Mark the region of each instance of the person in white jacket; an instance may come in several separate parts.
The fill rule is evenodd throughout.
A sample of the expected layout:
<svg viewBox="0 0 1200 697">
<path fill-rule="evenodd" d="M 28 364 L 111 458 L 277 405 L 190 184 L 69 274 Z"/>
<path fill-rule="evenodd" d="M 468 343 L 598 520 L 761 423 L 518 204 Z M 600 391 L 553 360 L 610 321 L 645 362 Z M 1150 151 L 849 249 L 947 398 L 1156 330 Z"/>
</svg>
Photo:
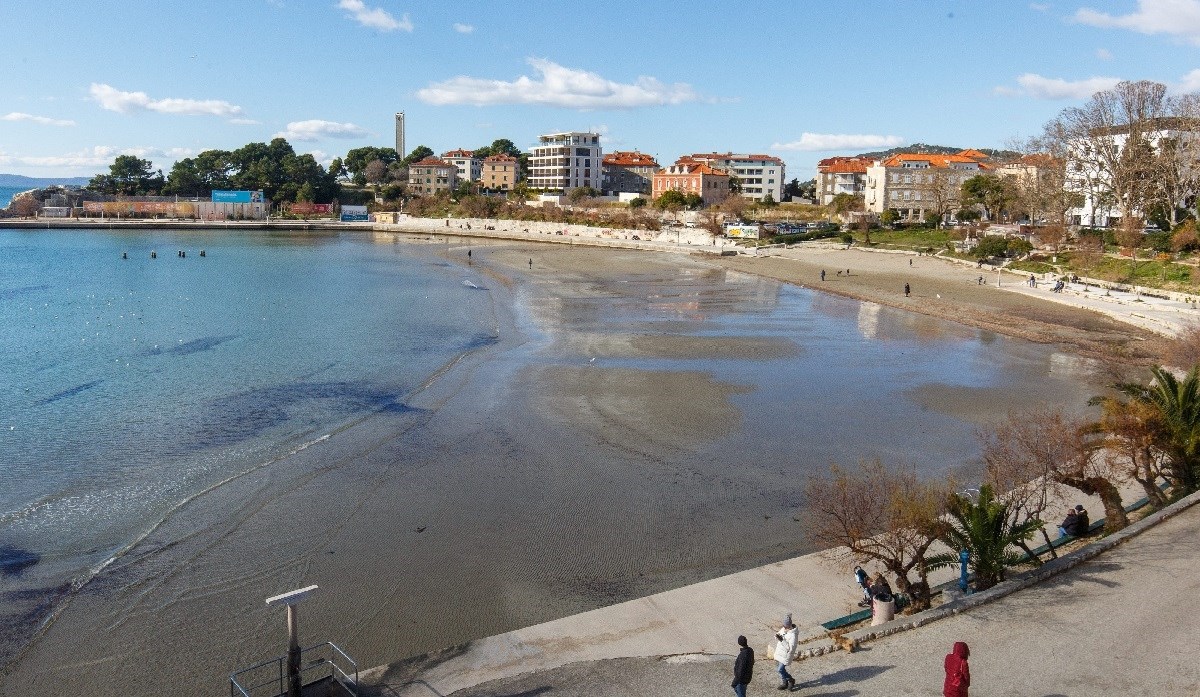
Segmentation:
<svg viewBox="0 0 1200 697">
<path fill-rule="evenodd" d="M 798 643 L 798 628 L 793 624 L 791 613 L 785 616 L 782 627 L 775 635 L 778 641 L 773 656 L 778 665 L 778 671 L 782 681 L 778 689 L 783 690 L 790 690 L 795 688 L 795 681 L 787 670 L 787 666 L 791 663 L 795 656 Z"/>
</svg>

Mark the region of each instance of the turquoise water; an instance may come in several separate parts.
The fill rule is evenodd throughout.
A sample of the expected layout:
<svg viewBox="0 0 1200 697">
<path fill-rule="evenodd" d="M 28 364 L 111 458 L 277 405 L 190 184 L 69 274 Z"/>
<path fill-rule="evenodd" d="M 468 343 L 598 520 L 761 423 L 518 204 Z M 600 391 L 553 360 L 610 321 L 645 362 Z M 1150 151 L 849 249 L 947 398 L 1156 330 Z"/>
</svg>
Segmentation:
<svg viewBox="0 0 1200 697">
<path fill-rule="evenodd" d="M 235 233 L 216 231 L 114 234 L 67 230 L 50 233 L 0 232 L 0 342 L 5 360 L 0 385 L 0 573 L 15 587 L 46 588 L 78 583 L 134 542 L 187 498 L 228 478 L 319 439 L 340 426 L 380 411 L 403 411 L 405 396 L 456 355 L 496 340 L 487 296 L 463 284 L 462 274 L 415 245 L 373 245 L 358 237 Z M 31 606 L 10 592 L 0 603 L 0 616 L 23 617 Z"/>
</svg>

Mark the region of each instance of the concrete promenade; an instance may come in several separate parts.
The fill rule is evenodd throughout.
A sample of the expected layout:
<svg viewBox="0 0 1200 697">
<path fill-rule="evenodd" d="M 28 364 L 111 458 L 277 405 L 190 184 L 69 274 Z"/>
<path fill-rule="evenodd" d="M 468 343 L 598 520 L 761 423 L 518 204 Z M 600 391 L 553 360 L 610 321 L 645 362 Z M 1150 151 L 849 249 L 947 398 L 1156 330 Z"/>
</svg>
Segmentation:
<svg viewBox="0 0 1200 697">
<path fill-rule="evenodd" d="M 955 641 L 966 641 L 971 646 L 972 695 L 1036 695 L 1055 696 L 1195 694 L 1200 687 L 1200 665 L 1193 656 L 1200 630 L 1187 614 L 1188 602 L 1200 589 L 1195 560 L 1200 556 L 1200 506 L 1193 506 L 1120 545 L 1032 587 L 962 611 L 936 623 L 869 642 L 853 653 L 840 651 L 799 662 L 793 666 L 800 694 L 825 697 L 851 697 L 857 695 L 940 695 L 943 657 Z M 749 629 L 750 623 L 731 618 L 739 604 L 737 596 L 696 595 L 671 634 L 660 646 L 658 653 L 611 660 L 605 655 L 478 684 L 468 689 L 437 680 L 406 683 L 398 672 L 365 692 L 380 695 L 456 695 L 460 697 L 558 695 L 728 694 L 736 634 L 746 633 L 759 655 L 750 694 L 776 694 L 774 666 L 764 652 L 771 628 Z M 577 644 L 602 645 L 612 640 L 600 618 L 580 615 Z M 704 656 L 688 650 L 697 636 L 712 637 L 718 647 Z M 544 646 L 563 659 L 576 653 L 570 645 Z"/>
</svg>

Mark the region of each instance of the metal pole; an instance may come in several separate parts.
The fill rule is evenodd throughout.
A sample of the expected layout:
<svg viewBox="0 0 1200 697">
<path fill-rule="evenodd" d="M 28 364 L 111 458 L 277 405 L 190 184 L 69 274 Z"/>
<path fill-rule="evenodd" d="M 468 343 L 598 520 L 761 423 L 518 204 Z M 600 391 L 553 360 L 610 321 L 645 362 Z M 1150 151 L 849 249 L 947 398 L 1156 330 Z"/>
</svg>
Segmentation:
<svg viewBox="0 0 1200 697">
<path fill-rule="evenodd" d="M 965 595 L 968 591 L 968 566 L 970 554 L 968 550 L 962 550 L 960 553 L 960 574 L 959 587 Z"/>
<path fill-rule="evenodd" d="M 288 604 L 287 609 L 288 647 L 287 667 L 288 689 L 287 693 L 288 697 L 301 697 L 301 678 L 300 674 L 301 660 L 301 651 L 298 639 L 297 610 L 296 605 Z"/>
</svg>

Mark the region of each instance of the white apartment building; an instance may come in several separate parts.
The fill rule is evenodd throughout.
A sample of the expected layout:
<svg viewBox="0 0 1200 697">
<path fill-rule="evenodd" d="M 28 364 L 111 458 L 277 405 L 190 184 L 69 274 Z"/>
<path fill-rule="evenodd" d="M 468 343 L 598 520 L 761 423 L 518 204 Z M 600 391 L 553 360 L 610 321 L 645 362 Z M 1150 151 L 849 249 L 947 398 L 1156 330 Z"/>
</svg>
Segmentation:
<svg viewBox="0 0 1200 697">
<path fill-rule="evenodd" d="M 867 211 L 878 214 L 888 209 L 895 209 L 905 221 L 921 221 L 928 212 L 935 212 L 940 207 L 945 213 L 959 209 L 961 184 L 969 178 L 991 170 L 991 166 L 984 162 L 986 155 L 976 150 L 965 150 L 952 155 L 917 153 L 901 153 L 876 162 L 866 169 L 865 206 Z"/>
<path fill-rule="evenodd" d="M 1083 201 L 1081 206 L 1067 210 L 1068 221 L 1073 225 L 1108 227 L 1119 225 L 1127 213 L 1144 217 L 1144 211 L 1125 211 L 1122 204 L 1113 193 L 1111 183 L 1111 163 L 1119 161 L 1129 136 L 1129 126 L 1115 126 L 1094 132 L 1087 138 L 1071 144 L 1069 148 L 1064 186 L 1068 191 L 1081 194 Z M 1194 163 L 1200 150 L 1200 129 L 1180 119 L 1163 117 L 1148 125 L 1159 127 L 1144 133 L 1145 141 L 1154 152 L 1161 152 L 1160 147 L 1165 140 L 1170 142 L 1182 161 Z M 1182 200 L 1162 201 L 1178 208 L 1188 208 L 1186 191 L 1181 190 L 1166 194 L 1166 198 L 1177 198 Z M 1186 170 L 1195 165 L 1182 164 L 1181 170 Z"/>
<path fill-rule="evenodd" d="M 458 170 L 458 181 L 478 182 L 482 177 L 482 161 L 474 156 L 473 150 L 456 149 L 442 154 L 441 159 L 455 165 Z"/>
<path fill-rule="evenodd" d="M 567 192 L 572 189 L 587 186 L 598 191 L 602 190 L 603 157 L 599 134 L 591 132 L 564 132 L 541 135 L 537 144 L 532 147 L 529 159 L 529 187 L 534 190 Z"/>
<path fill-rule="evenodd" d="M 736 154 L 728 153 L 699 153 L 679 158 L 679 163 L 693 162 L 706 164 L 714 168 L 723 170 L 736 177 L 741 182 L 741 197 L 758 201 L 764 200 L 768 195 L 777 203 L 782 200 L 785 183 L 785 166 L 781 159 L 773 156 L 760 154 Z"/>
</svg>

